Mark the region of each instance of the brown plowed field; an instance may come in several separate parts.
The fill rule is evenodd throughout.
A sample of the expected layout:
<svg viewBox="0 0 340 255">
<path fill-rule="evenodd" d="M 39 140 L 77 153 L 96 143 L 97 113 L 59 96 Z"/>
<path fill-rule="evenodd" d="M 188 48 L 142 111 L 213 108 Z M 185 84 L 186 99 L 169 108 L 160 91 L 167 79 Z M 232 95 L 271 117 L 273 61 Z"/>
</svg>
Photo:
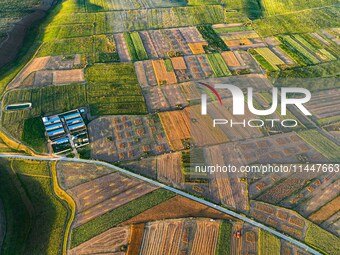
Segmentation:
<svg viewBox="0 0 340 255">
<path fill-rule="evenodd" d="M 121 246 L 127 246 L 129 242 L 130 232 L 130 226 L 125 226 L 123 227 L 116 227 L 102 233 L 72 249 L 67 253 L 70 255 L 76 255 L 97 254 L 118 254 L 121 250 Z"/>
</svg>

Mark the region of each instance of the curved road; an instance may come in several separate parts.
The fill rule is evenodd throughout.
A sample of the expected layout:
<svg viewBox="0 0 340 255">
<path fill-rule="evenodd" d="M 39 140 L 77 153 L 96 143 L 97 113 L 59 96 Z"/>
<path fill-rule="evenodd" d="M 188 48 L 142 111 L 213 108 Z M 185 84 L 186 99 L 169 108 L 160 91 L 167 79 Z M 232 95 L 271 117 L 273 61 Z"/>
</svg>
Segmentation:
<svg viewBox="0 0 340 255">
<path fill-rule="evenodd" d="M 100 165 L 107 167 L 125 174 L 157 186 L 168 190 L 182 196 L 200 203 L 232 216 L 243 221 L 269 232 L 276 236 L 285 240 L 303 249 L 312 254 L 320 255 L 322 254 L 312 248 L 301 242 L 296 240 L 273 229 L 268 227 L 265 225 L 228 209 L 192 195 L 172 187 L 166 185 L 159 182 L 140 175 L 131 172 L 116 166 L 110 164 L 105 162 L 93 160 L 88 160 L 73 158 L 42 158 L 34 156 L 29 156 L 10 154 L 0 154 L 0 158 L 5 158 L 26 159 L 30 160 L 53 161 L 62 161 L 84 163 L 88 163 Z"/>
</svg>

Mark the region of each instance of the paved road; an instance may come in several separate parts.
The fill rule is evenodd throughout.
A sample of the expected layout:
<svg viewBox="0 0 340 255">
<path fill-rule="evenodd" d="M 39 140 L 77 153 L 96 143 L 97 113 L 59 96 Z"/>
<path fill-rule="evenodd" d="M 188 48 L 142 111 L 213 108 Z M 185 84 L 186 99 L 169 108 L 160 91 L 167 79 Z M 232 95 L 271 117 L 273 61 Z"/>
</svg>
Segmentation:
<svg viewBox="0 0 340 255">
<path fill-rule="evenodd" d="M 62 161 L 82 163 L 90 163 L 104 166 L 120 172 L 125 174 L 139 179 L 162 188 L 166 189 L 175 193 L 182 196 L 200 203 L 232 216 L 243 221 L 251 224 L 257 227 L 267 231 L 278 237 L 283 239 L 307 251 L 312 254 L 319 255 L 322 254 L 310 247 L 303 243 L 283 234 L 256 221 L 245 216 L 215 204 L 182 191 L 172 187 L 166 185 L 159 182 L 137 174 L 131 172 L 116 166 L 110 164 L 105 162 L 93 160 L 88 160 L 72 158 L 43 158 L 31 156 L 18 155 L 12 154 L 0 154 L 0 158 L 8 158 L 27 159 L 31 160 L 52 161 Z"/>
</svg>

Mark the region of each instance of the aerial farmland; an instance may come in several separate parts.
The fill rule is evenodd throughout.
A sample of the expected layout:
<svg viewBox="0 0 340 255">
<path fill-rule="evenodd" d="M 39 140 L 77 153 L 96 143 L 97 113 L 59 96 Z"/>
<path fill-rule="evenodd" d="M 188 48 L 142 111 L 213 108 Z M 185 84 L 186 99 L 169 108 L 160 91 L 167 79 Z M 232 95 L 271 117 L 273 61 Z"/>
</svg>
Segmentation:
<svg viewBox="0 0 340 255">
<path fill-rule="evenodd" d="M 75 0 L 2 0 L 0 7 L 0 254 L 65 255 L 106 254 L 125 255 L 229 255 L 277 255 L 336 255 L 340 253 L 340 86 L 339 77 L 340 37 L 339 0 L 308 1 L 288 0 Z"/>
</svg>

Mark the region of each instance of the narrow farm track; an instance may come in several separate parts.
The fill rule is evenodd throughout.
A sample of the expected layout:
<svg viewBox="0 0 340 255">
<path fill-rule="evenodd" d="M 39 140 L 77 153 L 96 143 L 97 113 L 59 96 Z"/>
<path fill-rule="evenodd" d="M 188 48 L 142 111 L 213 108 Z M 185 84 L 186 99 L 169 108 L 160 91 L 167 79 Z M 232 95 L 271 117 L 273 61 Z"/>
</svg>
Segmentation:
<svg viewBox="0 0 340 255">
<path fill-rule="evenodd" d="M 175 188 L 166 185 L 159 182 L 137 174 L 131 172 L 121 168 L 102 161 L 90 160 L 79 159 L 73 158 L 55 158 L 51 157 L 49 158 L 45 158 L 34 156 L 29 156 L 10 154 L 0 154 L 0 158 L 15 159 L 37 160 L 46 161 L 55 161 L 76 162 L 94 164 L 101 165 L 112 169 L 141 180 L 165 189 L 192 200 L 210 207 L 248 223 L 264 230 L 297 246 L 303 249 L 312 254 L 316 255 L 320 255 L 322 254 L 307 245 L 291 237 L 281 233 L 265 225 L 236 212 L 230 210 L 218 205 L 200 198 L 194 196 Z"/>
</svg>

